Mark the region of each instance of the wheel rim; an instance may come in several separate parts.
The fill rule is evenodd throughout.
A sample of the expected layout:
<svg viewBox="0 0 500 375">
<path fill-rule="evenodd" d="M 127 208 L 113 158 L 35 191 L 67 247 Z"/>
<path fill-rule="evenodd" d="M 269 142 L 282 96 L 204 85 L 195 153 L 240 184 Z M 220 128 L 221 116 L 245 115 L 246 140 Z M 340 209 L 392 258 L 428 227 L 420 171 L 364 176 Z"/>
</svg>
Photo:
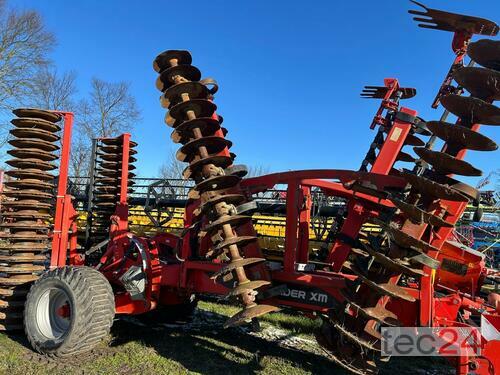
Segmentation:
<svg viewBox="0 0 500 375">
<path fill-rule="evenodd" d="M 59 339 L 65 335 L 69 330 L 72 318 L 72 311 L 69 297 L 65 291 L 55 288 L 50 288 L 43 293 L 39 299 L 36 308 L 36 324 L 39 331 L 46 337 L 50 339 Z"/>
</svg>

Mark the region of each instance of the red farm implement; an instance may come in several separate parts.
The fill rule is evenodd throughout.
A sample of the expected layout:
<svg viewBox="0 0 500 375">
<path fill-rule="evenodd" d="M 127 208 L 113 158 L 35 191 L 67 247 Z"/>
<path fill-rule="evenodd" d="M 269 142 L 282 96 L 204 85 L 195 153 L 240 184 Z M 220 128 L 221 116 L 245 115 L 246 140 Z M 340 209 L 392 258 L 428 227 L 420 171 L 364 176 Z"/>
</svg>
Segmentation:
<svg viewBox="0 0 500 375">
<path fill-rule="evenodd" d="M 91 175 L 91 200 L 94 208 L 87 246 L 83 253 L 77 246 L 76 212 L 67 190 L 72 114 L 27 109 L 15 111 L 13 149 L 4 193 L 1 255 L 0 323 L 5 330 L 20 328 L 24 310 L 24 327 L 31 344 L 40 353 L 64 359 L 89 350 L 108 333 L 115 314 L 139 314 L 191 305 L 194 295 L 214 294 L 238 300 L 244 308 L 226 322 L 226 327 L 245 324 L 279 308 L 287 308 L 323 321 L 316 340 L 327 349 L 333 362 L 356 374 L 374 374 L 389 358 L 380 356 L 382 327 L 470 327 L 482 329 L 481 321 L 488 320 L 489 333 L 481 338 L 481 354 L 450 357 L 459 374 L 494 374 L 500 372 L 500 339 L 492 339 L 491 329 L 500 329 L 498 295 L 483 298 L 479 293 L 487 272 L 481 255 L 448 239 L 469 202 L 478 200 L 478 190 L 451 177 L 455 175 L 477 176 L 482 173 L 464 160 L 466 150 L 495 151 L 498 145 L 478 132 L 480 125 L 500 125 L 500 109 L 491 103 L 500 98 L 500 42 L 488 39 L 471 42 L 473 35 L 496 36 L 499 26 L 484 19 L 440 11 L 422 6 L 425 11 L 410 11 L 422 27 L 453 32 L 454 61 L 431 106 L 444 106 L 444 112 L 438 121 L 424 121 L 415 110 L 401 105 L 402 101 L 417 95 L 414 88 L 401 87 L 397 79 L 387 78 L 382 86 L 366 86 L 361 96 L 381 101 L 371 125 L 376 134 L 358 171 L 329 169 L 294 171 L 247 178 L 244 166 L 234 164 L 235 158 L 213 98 L 219 87 L 213 79 L 203 79 L 188 51 L 170 50 L 162 53 L 153 61 L 162 105 L 167 111 L 165 122 L 173 128 L 171 139 L 181 145 L 176 157 L 187 164 L 183 177 L 194 181 L 185 209 L 183 234 L 159 233 L 150 237 L 138 236 L 128 229 L 128 195 L 133 188 L 134 146 L 129 134 L 96 140 L 95 174 Z M 259 211 L 259 204 L 251 198 L 278 185 L 286 187 L 286 234 L 282 259 L 270 261 L 265 259 L 252 223 L 252 213 Z M 337 213 L 327 255 L 320 259 L 311 259 L 310 243 L 312 191 L 344 200 L 346 209 Z M 53 224 L 49 229 L 50 190 L 55 146 L 61 117 L 64 123 Z M 361 228 L 368 223 L 379 226 L 380 232 L 366 234 Z M 395 169 L 397 162 L 409 163 L 410 169 Z M 437 138 L 444 142 L 440 151 L 433 150 Z M 457 116 L 456 124 L 445 122 L 450 114 Z M 411 145 L 418 159 L 403 150 Z M 48 238 L 52 244 L 50 255 L 45 251 Z M 43 266 L 50 258 L 50 270 Z"/>
</svg>

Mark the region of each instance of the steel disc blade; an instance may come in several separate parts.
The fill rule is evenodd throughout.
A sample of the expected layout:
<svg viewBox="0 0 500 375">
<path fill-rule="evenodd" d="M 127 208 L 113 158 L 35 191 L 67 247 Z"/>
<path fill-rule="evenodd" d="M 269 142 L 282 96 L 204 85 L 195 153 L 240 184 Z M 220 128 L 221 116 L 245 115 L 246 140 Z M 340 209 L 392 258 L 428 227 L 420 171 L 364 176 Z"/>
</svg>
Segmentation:
<svg viewBox="0 0 500 375">
<path fill-rule="evenodd" d="M 13 146 L 17 148 L 24 149 L 34 149 L 38 151 L 50 152 L 58 150 L 59 146 L 50 142 L 45 141 L 41 140 L 25 138 L 14 138 L 16 139 L 9 140 L 8 143 Z"/>
<path fill-rule="evenodd" d="M 23 129 L 40 129 L 48 132 L 53 133 L 57 132 L 61 130 L 60 126 L 52 122 L 43 119 L 37 118 L 15 118 L 10 121 L 16 128 Z"/>
<path fill-rule="evenodd" d="M 428 250 L 439 251 L 439 250 L 428 243 L 414 237 L 404 232 L 398 228 L 392 225 L 388 225 L 384 223 L 379 223 L 382 227 L 387 233 L 399 246 L 409 248 L 416 251 L 426 253 Z"/>
<path fill-rule="evenodd" d="M 238 268 L 241 268 L 247 266 L 253 265 L 264 262 L 266 260 L 263 258 L 240 258 L 242 259 L 233 260 L 228 264 L 226 264 L 218 271 L 213 275 L 212 274 L 211 279 L 215 279 L 226 274 L 235 270 Z"/>
<path fill-rule="evenodd" d="M 227 224 L 236 227 L 251 221 L 251 216 L 235 215 L 230 216 L 228 215 L 224 215 L 219 218 L 203 228 L 202 230 L 210 234 L 218 230 L 222 229 L 222 226 Z"/>
<path fill-rule="evenodd" d="M 445 122 L 439 121 L 431 121 L 426 124 L 433 134 L 451 145 L 460 149 L 467 149 L 481 151 L 493 151 L 498 148 L 497 144 L 489 138 L 481 134 L 466 127 Z"/>
<path fill-rule="evenodd" d="M 467 52 L 470 58 L 479 64 L 487 68 L 496 70 L 500 72 L 500 41 L 488 39 L 482 39 L 475 42 L 470 43 L 467 49 Z"/>
<path fill-rule="evenodd" d="M 45 181 L 49 181 L 54 180 L 54 176 L 49 173 L 43 171 L 38 169 L 14 169 L 6 172 L 5 173 L 9 176 L 16 178 L 25 179 L 33 179 Z"/>
<path fill-rule="evenodd" d="M 186 121 L 177 126 L 171 135 L 171 139 L 176 143 L 184 144 L 194 138 L 192 131 L 196 128 L 199 129 L 203 137 L 213 135 L 216 131 L 220 129 L 220 125 L 219 121 L 210 117 L 205 117 Z"/>
<path fill-rule="evenodd" d="M 453 94 L 445 96 L 440 100 L 443 107 L 455 115 L 461 118 L 461 120 L 469 124 L 477 123 L 487 125 L 500 125 L 500 108 L 486 102 L 480 99 L 472 97 L 465 97 Z"/>
<path fill-rule="evenodd" d="M 34 128 L 13 128 L 9 133 L 16 137 L 20 138 L 33 139 L 38 139 L 49 142 L 56 142 L 61 138 L 57 134 L 45 130 Z"/>
<path fill-rule="evenodd" d="M 425 144 L 426 143 L 416 136 L 412 134 L 408 134 L 405 140 L 405 145 L 418 146 L 424 146 Z"/>
<path fill-rule="evenodd" d="M 228 293 L 228 297 L 232 296 L 236 296 L 247 293 L 250 291 L 253 291 L 263 286 L 270 285 L 269 281 L 258 280 L 254 280 L 243 284 L 240 284 L 234 288 Z"/>
<path fill-rule="evenodd" d="M 479 191 L 475 188 L 469 185 L 457 180 L 447 176 L 438 173 L 434 173 L 428 176 L 430 178 L 434 181 L 440 184 L 444 184 L 457 191 L 461 194 L 469 199 L 474 201 L 479 199 Z"/>
<path fill-rule="evenodd" d="M 227 320 L 224 325 L 224 328 L 233 327 L 238 326 L 250 321 L 254 318 L 256 318 L 265 314 L 279 310 L 279 308 L 275 306 L 267 305 L 252 305 L 254 306 L 247 307 L 242 310 Z"/>
<path fill-rule="evenodd" d="M 162 71 L 156 80 L 155 84 L 157 89 L 162 92 L 173 86 L 175 83 L 175 77 L 180 76 L 187 80 L 192 81 L 199 81 L 201 78 L 201 73 L 197 67 L 190 65 L 176 65 L 178 66 L 169 67 Z"/>
<path fill-rule="evenodd" d="M 54 161 L 58 159 L 58 156 L 50 152 L 46 152 L 35 148 L 21 148 L 19 149 L 14 149 L 7 151 L 7 153 L 17 158 L 22 159 L 38 159 L 49 162 L 50 161 Z"/>
<path fill-rule="evenodd" d="M 25 159 L 16 159 L 18 158 L 6 161 L 6 165 L 7 164 L 15 168 L 30 169 L 37 169 L 47 171 L 53 170 L 57 168 L 57 166 L 49 162 L 38 159 L 31 158 Z"/>
<path fill-rule="evenodd" d="M 408 181 L 412 186 L 414 188 L 425 196 L 427 196 L 449 200 L 454 201 L 468 201 L 467 197 L 461 194 L 447 185 L 437 183 L 427 178 L 419 176 L 406 172 L 400 172 L 400 175 Z"/>
<path fill-rule="evenodd" d="M 233 163 L 233 161 L 230 157 L 222 155 L 214 155 L 194 161 L 183 171 L 183 178 L 187 179 L 201 171 L 202 168 L 206 165 L 213 164 L 213 165 L 224 169 Z"/>
<path fill-rule="evenodd" d="M 396 160 L 406 162 L 415 162 L 416 159 L 414 157 L 407 153 L 402 151 L 400 151 L 397 156 Z"/>
<path fill-rule="evenodd" d="M 17 117 L 39 118 L 53 123 L 58 122 L 62 119 L 61 115 L 57 113 L 35 108 L 19 108 L 12 111 Z"/>
<path fill-rule="evenodd" d="M 195 81 L 191 81 L 187 82 L 182 82 L 171 86 L 162 92 L 165 92 L 160 98 L 161 106 L 167 109 L 173 104 L 175 104 L 182 100 L 182 95 L 188 94 L 190 99 L 205 99 L 209 98 L 210 94 L 207 87 L 202 83 Z"/>
<path fill-rule="evenodd" d="M 187 112 L 192 111 L 196 117 L 211 117 L 216 109 L 217 107 L 214 103 L 209 100 L 203 99 L 195 99 L 183 102 L 182 102 L 172 107 L 167 114 L 175 120 L 173 124 L 169 124 L 170 120 L 166 123 L 173 126 L 174 128 L 184 121 L 189 119 L 187 117 Z"/>
<path fill-rule="evenodd" d="M 160 72 L 171 66 L 171 60 L 176 59 L 176 64 L 180 65 L 191 64 L 192 58 L 190 52 L 185 50 L 166 50 L 158 55 L 153 62 L 153 68 L 156 72 Z"/>
<path fill-rule="evenodd" d="M 184 145 L 177 151 L 176 156 L 177 160 L 190 163 L 199 153 L 199 148 L 204 146 L 208 154 L 217 154 L 227 148 L 231 147 L 232 143 L 224 138 L 217 136 L 208 136 L 192 140 Z"/>
<path fill-rule="evenodd" d="M 404 202 L 394 198 L 395 199 L 390 199 L 398 209 L 402 212 L 413 222 L 417 224 L 426 223 L 434 226 L 443 227 L 453 227 L 454 225 L 445 221 L 441 218 L 437 216 L 422 210 L 415 206 Z"/>
<path fill-rule="evenodd" d="M 423 160 L 432 165 L 437 172 L 445 174 L 450 174 L 450 173 L 468 176 L 482 176 L 482 171 L 474 167 L 469 163 L 442 152 L 434 151 L 424 148 L 414 148 L 415 153 Z"/>
<path fill-rule="evenodd" d="M 490 69 L 478 67 L 464 67 L 457 70 L 453 73 L 453 78 L 462 86 L 470 92 L 472 96 L 482 99 L 496 100 L 500 99 L 500 72 Z"/>
<path fill-rule="evenodd" d="M 356 275 L 366 285 L 371 289 L 380 294 L 390 296 L 390 297 L 402 299 L 409 302 L 414 302 L 416 299 L 405 291 L 404 289 L 394 284 L 390 284 L 386 283 L 378 284 L 371 280 L 371 279 L 364 275 L 362 271 L 360 270 L 353 264 L 348 261 L 343 263 L 343 267 L 344 267 Z"/>
</svg>

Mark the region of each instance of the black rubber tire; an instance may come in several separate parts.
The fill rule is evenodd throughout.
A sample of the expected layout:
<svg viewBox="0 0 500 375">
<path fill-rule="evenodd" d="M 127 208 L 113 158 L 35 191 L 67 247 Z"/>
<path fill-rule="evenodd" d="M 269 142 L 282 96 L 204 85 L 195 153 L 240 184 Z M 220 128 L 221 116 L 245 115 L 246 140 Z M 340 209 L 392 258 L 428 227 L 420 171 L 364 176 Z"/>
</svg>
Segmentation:
<svg viewBox="0 0 500 375">
<path fill-rule="evenodd" d="M 67 266 L 44 272 L 32 286 L 27 297 L 24 314 L 24 327 L 26 335 L 34 350 L 51 358 L 64 358 L 89 352 L 104 338 L 108 335 L 115 315 L 115 304 L 113 291 L 107 279 L 99 272 L 92 268 L 86 267 L 73 267 Z M 71 315 L 69 326 L 66 332 L 60 338 L 50 338 L 42 333 L 37 322 L 37 307 L 41 298 L 50 289 L 58 289 L 64 292 L 68 298 Z"/>
</svg>

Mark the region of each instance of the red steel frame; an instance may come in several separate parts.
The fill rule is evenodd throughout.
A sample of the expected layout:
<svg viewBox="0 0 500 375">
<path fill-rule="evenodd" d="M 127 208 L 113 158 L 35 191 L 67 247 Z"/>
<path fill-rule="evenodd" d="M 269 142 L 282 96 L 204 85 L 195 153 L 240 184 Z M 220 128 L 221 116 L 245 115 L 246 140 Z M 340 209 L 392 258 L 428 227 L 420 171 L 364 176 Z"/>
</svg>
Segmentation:
<svg viewBox="0 0 500 375">
<path fill-rule="evenodd" d="M 341 269 L 351 250 L 351 245 L 338 239 L 334 242 L 327 259 L 331 270 L 298 271 L 297 265 L 309 263 L 309 232 L 311 216 L 311 188 L 320 188 L 325 195 L 346 198 L 348 213 L 340 231 L 344 237 L 357 238 L 364 223 L 379 216 L 381 208 L 394 208 L 392 202 L 370 193 L 395 188 L 403 188 L 406 184 L 405 180 L 389 174 L 411 128 L 411 123 L 396 118 L 390 125 L 387 136 L 369 172 L 364 174 L 343 170 L 317 170 L 285 172 L 245 179 L 239 185 L 248 196 L 271 189 L 278 184 L 286 184 L 286 226 L 284 255 L 282 269 L 268 271 L 262 266 L 249 269 L 249 275 L 270 280 L 276 285 L 284 284 L 289 287 L 310 288 L 325 293 L 336 301 L 343 302 L 344 298 L 340 291 L 348 280 L 355 280 L 356 276 L 342 273 Z M 223 267 L 220 263 L 199 259 L 211 244 L 204 239 L 199 249 L 192 249 L 193 211 L 198 207 L 199 201 L 190 201 L 185 212 L 185 230 L 182 238 L 164 232 L 149 238 L 138 237 L 129 232 L 127 199 L 130 134 L 122 134 L 123 148 L 120 196 L 110 229 L 110 242 L 98 268 L 116 287 L 116 314 L 138 314 L 151 310 L 159 304 L 176 304 L 193 293 L 227 294 L 228 286 L 213 281 L 209 276 Z M 427 276 L 422 277 L 419 287 L 406 287 L 407 292 L 418 300 L 414 303 L 380 298 L 379 303 L 398 314 L 405 325 L 453 326 L 464 325 L 455 321 L 459 307 L 475 310 L 482 308 L 494 313 L 480 298 L 467 296 L 457 291 L 443 298 L 434 297 L 434 270 L 426 269 Z M 76 251 L 76 214 L 67 191 L 69 152 L 73 114 L 64 112 L 64 127 L 52 247 L 51 267 L 61 267 L 66 264 L 83 265 L 83 259 Z M 119 289 L 119 277 L 133 264 L 143 264 L 148 279 L 144 300 L 132 300 L 127 292 Z M 382 114 L 384 110 L 399 111 L 411 118 L 417 115 L 416 111 L 402 107 L 390 99 L 399 86 L 397 79 L 385 79 L 384 83 L 388 89 L 372 125 L 389 126 Z M 285 306 L 308 313 L 327 313 L 331 306 L 288 299 L 280 293 L 268 296 L 263 292 L 264 303 Z M 446 221 L 456 223 L 466 207 L 466 202 L 442 201 L 436 210 L 447 209 Z M 125 259 L 125 251 L 131 244 L 133 238 L 146 249 L 145 259 Z M 452 229 L 441 227 L 427 241 L 439 250 Z M 159 258 L 163 246 L 176 250 L 180 262 L 164 264 Z M 401 229 L 420 239 L 427 227 L 406 222 Z M 489 359 L 475 359 L 482 369 L 487 368 L 495 347 L 487 342 L 484 353 Z M 465 373 L 470 358 L 464 356 L 459 359 L 459 373 Z M 246 256 L 253 256 L 261 251 L 250 244 L 244 250 Z M 238 235 L 254 235 L 253 228 L 249 226 L 238 229 Z M 438 253 L 431 251 L 428 255 L 437 259 Z M 465 151 L 456 156 L 463 159 Z M 395 277 L 390 281 L 397 283 L 399 278 Z M 474 125 L 473 130 L 477 130 L 480 126 Z M 70 256 L 67 262 L 68 247 Z"/>
</svg>

